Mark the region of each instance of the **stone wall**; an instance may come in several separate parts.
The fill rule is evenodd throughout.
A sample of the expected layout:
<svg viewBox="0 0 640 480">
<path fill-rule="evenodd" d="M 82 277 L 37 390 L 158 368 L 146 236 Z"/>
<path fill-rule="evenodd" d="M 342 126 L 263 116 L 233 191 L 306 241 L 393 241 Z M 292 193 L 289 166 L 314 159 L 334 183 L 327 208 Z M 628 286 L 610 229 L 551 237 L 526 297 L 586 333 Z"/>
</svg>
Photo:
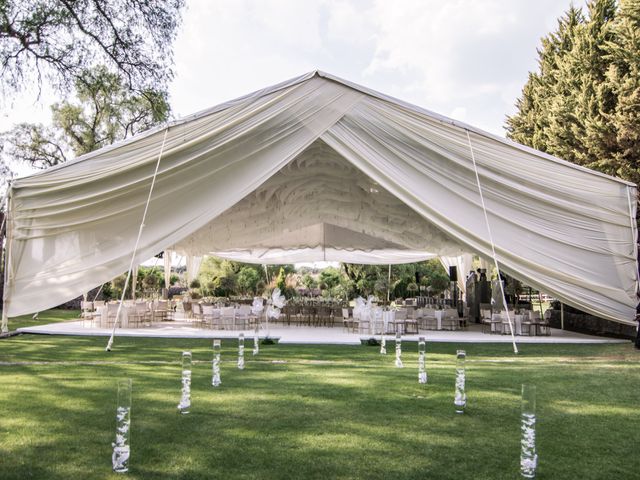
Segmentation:
<svg viewBox="0 0 640 480">
<path fill-rule="evenodd" d="M 618 338 L 632 339 L 636 339 L 636 327 L 606 320 L 595 316 L 583 313 L 567 312 L 565 308 L 564 317 L 564 326 L 565 330 L 588 334 Z M 561 328 L 561 310 L 552 309 L 549 321 L 553 328 Z"/>
<path fill-rule="evenodd" d="M 79 310 L 81 307 L 81 302 L 83 299 L 82 295 L 74 299 L 64 303 L 54 308 L 67 309 L 75 309 Z M 108 300 L 102 295 L 102 290 L 96 299 L 96 295 L 100 289 L 100 287 L 96 287 L 88 293 L 87 297 L 89 301 L 98 300 Z"/>
</svg>

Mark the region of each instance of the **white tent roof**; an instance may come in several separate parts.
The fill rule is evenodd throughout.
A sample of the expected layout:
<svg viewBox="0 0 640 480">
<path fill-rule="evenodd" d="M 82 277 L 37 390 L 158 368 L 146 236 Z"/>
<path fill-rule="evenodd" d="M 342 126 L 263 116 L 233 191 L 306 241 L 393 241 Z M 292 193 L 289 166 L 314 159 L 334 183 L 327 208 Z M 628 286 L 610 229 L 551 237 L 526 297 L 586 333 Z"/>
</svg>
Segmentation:
<svg viewBox="0 0 640 480">
<path fill-rule="evenodd" d="M 360 263 L 400 263 L 473 252 L 490 259 L 491 249 L 474 168 L 474 157 L 501 270 L 570 304 L 605 318 L 632 324 L 635 314 L 637 283 L 635 236 L 635 185 L 557 159 L 320 72 L 314 72 L 194 115 L 15 182 L 11 189 L 8 227 L 9 261 L 4 310 L 12 317 L 57 305 L 127 270 L 159 155 L 162 150 L 156 181 L 136 258 L 137 263 L 167 248 L 192 255 L 214 254 L 243 261 L 270 263 L 327 260 Z"/>
</svg>

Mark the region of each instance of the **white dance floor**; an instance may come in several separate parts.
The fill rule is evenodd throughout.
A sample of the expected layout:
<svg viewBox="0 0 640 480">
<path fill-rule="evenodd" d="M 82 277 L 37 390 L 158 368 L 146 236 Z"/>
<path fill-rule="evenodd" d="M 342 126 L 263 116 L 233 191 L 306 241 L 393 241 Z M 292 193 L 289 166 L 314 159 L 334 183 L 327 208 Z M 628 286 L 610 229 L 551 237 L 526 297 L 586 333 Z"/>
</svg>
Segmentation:
<svg viewBox="0 0 640 480">
<path fill-rule="evenodd" d="M 317 327 L 283 326 L 279 324 L 269 328 L 268 335 L 284 344 L 334 344 L 357 345 L 372 335 L 347 332 L 341 327 Z M 236 338 L 241 331 L 221 330 L 209 330 L 198 328 L 187 320 L 156 323 L 152 327 L 140 328 L 120 328 L 116 330 L 116 336 L 181 338 Z M 417 341 L 419 336 L 425 336 L 428 342 L 479 343 L 511 343 L 510 335 L 500 335 L 483 333 L 480 325 L 472 325 L 465 331 L 436 331 L 430 330 L 423 333 L 403 335 L 403 341 Z M 599 343 L 625 343 L 630 341 L 588 335 L 556 329 L 552 329 L 550 336 L 516 336 L 517 343 L 557 344 L 562 343 L 578 344 Z M 58 335 L 93 336 L 109 336 L 112 329 L 98 328 L 91 328 L 84 326 L 82 321 L 72 321 L 18 329 L 19 333 Z M 244 330 L 246 337 L 253 336 L 253 330 Z M 263 328 L 260 332 L 260 338 L 267 336 L 267 331 Z M 393 340 L 394 336 L 386 335 L 387 340 Z"/>
</svg>

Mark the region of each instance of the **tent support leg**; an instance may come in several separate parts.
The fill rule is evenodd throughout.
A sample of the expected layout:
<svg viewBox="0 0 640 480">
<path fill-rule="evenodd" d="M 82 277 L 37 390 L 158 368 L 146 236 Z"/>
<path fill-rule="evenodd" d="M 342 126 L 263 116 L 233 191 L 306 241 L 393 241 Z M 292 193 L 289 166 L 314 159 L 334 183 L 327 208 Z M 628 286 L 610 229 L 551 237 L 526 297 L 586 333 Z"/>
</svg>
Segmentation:
<svg viewBox="0 0 640 480">
<path fill-rule="evenodd" d="M 389 263 L 388 270 L 388 275 L 387 294 L 387 305 L 391 304 L 390 303 L 390 292 L 391 274 L 391 266 Z"/>
<path fill-rule="evenodd" d="M 120 315 L 125 295 L 131 276 L 134 262 L 137 251 L 143 230 L 145 226 L 145 222 L 150 202 L 156 179 L 168 132 L 168 127 L 165 131 L 163 139 L 151 184 L 147 200 L 145 206 L 136 241 L 132 254 L 130 264 L 120 300 L 117 311 L 111 335 L 107 344 L 106 351 L 111 351 L 114 339 L 116 329 L 119 323 Z"/>
<path fill-rule="evenodd" d="M 9 216 L 11 208 L 11 184 L 9 184 L 6 192 L 2 200 L 2 204 L 5 205 L 5 213 L 0 231 L 0 245 L 2 241 L 2 233 L 6 227 L 5 236 L 4 248 L 0 250 L 0 262 L 4 259 L 2 274 L 3 283 L 2 300 L 2 314 L 0 326 L 0 333 L 9 333 L 8 320 L 9 293 L 12 287 L 13 279 L 11 272 L 11 250 L 12 236 L 11 224 L 9 221 Z"/>
<path fill-rule="evenodd" d="M 474 151 L 472 147 L 469 131 L 466 130 L 467 137 L 474 169 L 482 207 L 488 234 L 491 245 L 493 258 L 497 272 L 498 278 L 498 283 L 500 287 L 503 303 L 505 307 L 506 314 L 510 330 L 514 352 L 517 354 L 518 350 L 515 339 L 513 324 L 509 312 L 504 289 L 503 283 L 500 279 L 500 270 L 495 249 L 495 245 L 493 239 L 483 194 L 480 182 Z"/>
</svg>

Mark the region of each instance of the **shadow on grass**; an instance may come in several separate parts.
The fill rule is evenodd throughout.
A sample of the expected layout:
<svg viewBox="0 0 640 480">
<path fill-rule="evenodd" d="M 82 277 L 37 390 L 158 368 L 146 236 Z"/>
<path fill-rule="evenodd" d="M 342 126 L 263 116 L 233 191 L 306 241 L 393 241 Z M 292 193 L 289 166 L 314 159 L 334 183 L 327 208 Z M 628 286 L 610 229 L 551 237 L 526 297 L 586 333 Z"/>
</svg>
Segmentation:
<svg viewBox="0 0 640 480">
<path fill-rule="evenodd" d="M 393 368 L 393 355 L 381 356 L 375 347 L 310 346 L 264 346 L 255 362 L 249 353 L 245 371 L 235 369 L 236 341 L 223 342 L 222 387 L 211 388 L 211 344 L 208 340 L 118 339 L 113 353 L 104 353 L 104 339 L 87 338 L 21 337 L 2 344 L 1 358 L 37 361 L 105 361 L 122 363 L 91 365 L 25 365 L 0 367 L 4 389 L 0 393 L 5 412 L 0 418 L 3 478 L 118 478 L 110 472 L 117 378 L 133 378 L 132 454 L 130 478 L 321 479 L 516 478 L 519 449 L 519 386 L 524 380 L 538 384 L 540 478 L 632 478 L 638 462 L 632 442 L 619 442 L 620 438 L 632 438 L 640 416 L 632 406 L 640 377 L 637 361 L 617 366 L 608 360 L 611 354 L 628 355 L 625 349 L 589 348 L 575 359 L 600 356 L 606 359 L 558 366 L 556 358 L 571 354 L 572 349 L 544 348 L 517 357 L 514 362 L 498 362 L 513 357 L 504 346 L 472 346 L 468 349 L 468 407 L 466 415 L 453 414 L 454 344 L 431 344 L 427 356 L 429 385 L 417 385 L 415 345 L 405 342 L 405 369 Z M 194 360 L 192 413 L 185 416 L 176 413 L 180 392 L 180 353 L 192 349 Z"/>
</svg>

